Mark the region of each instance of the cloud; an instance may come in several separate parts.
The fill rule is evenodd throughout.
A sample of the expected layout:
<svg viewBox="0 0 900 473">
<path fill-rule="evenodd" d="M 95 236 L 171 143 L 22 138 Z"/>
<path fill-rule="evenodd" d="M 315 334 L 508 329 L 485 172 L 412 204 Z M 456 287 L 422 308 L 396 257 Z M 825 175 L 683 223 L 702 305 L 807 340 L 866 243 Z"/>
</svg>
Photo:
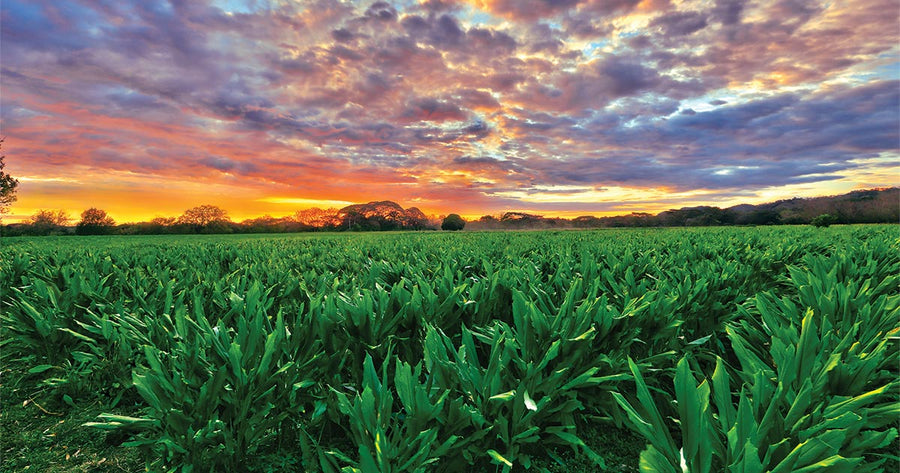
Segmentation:
<svg viewBox="0 0 900 473">
<path fill-rule="evenodd" d="M 394 21 L 397 17 L 397 10 L 387 2 L 381 1 L 377 1 L 368 7 L 365 12 L 365 17 L 379 21 Z"/>
<path fill-rule="evenodd" d="M 655 18 L 650 24 L 652 26 L 659 26 L 664 29 L 664 33 L 668 36 L 679 36 L 692 34 L 706 27 L 707 25 L 707 16 L 699 12 L 673 12 L 673 13 L 661 15 Z"/>
<path fill-rule="evenodd" d="M 612 57 L 603 62 L 599 67 L 600 77 L 605 79 L 606 87 L 612 96 L 616 97 L 630 95 L 642 90 L 647 89 L 656 85 L 660 82 L 660 77 L 656 71 L 637 62 L 618 57 Z"/>
<path fill-rule="evenodd" d="M 772 187 L 858 185 L 854 179 L 876 182 L 893 170 L 877 160 L 897 155 L 900 103 L 896 78 L 898 39 L 891 1 L 801 2 L 582 0 L 544 1 L 483 0 L 406 2 L 263 1 L 229 12 L 218 2 L 96 2 L 85 0 L 6 0 L 0 5 L 3 100 L 0 112 L 10 168 L 43 180 L 79 173 L 109 176 L 127 173 L 165 181 L 232 185 L 254 194 L 276 189 L 284 199 L 304 188 L 303 198 L 349 201 L 385 197 L 437 209 L 454 205 L 525 208 L 539 200 L 543 208 L 606 208 L 572 199 L 612 199 L 611 194 L 572 190 L 614 187 L 619 192 L 664 188 L 698 196 L 703 192 L 752 194 Z"/>
<path fill-rule="evenodd" d="M 746 0 L 716 0 L 715 5 L 712 10 L 712 15 L 724 25 L 733 25 L 739 23 L 745 7 Z"/>
<path fill-rule="evenodd" d="M 217 156 L 210 156 L 199 160 L 199 163 L 222 172 L 232 172 L 245 173 L 258 171 L 260 169 L 253 163 L 249 162 L 237 161 L 229 158 Z"/>
<path fill-rule="evenodd" d="M 641 0 L 473 0 L 474 6 L 502 17 L 523 21 L 533 21 L 544 18 L 550 18 L 565 14 L 578 15 L 590 14 L 597 15 L 610 15 L 616 13 L 626 12 L 634 8 L 639 4 Z"/>
<path fill-rule="evenodd" d="M 447 102 L 431 98 L 415 99 L 408 103 L 401 115 L 401 118 L 410 122 L 423 121 L 441 122 L 444 121 L 459 121 L 464 120 L 468 117 L 458 106 Z"/>
</svg>

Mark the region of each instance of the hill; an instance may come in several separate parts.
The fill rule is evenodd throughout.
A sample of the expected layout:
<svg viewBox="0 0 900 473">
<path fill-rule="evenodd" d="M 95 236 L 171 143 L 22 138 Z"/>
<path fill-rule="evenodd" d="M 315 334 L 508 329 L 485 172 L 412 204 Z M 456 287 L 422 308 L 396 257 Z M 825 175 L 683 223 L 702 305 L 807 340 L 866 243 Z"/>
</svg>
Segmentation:
<svg viewBox="0 0 900 473">
<path fill-rule="evenodd" d="M 667 210 L 656 215 L 640 213 L 609 217 L 581 216 L 570 220 L 516 212 L 508 212 L 497 217 L 486 215 L 466 226 L 470 230 L 501 229 L 593 228 L 614 227 L 659 227 L 684 226 L 808 224 L 817 216 L 827 214 L 835 216 L 835 223 L 843 224 L 862 223 L 900 223 L 900 188 L 858 190 L 843 195 L 809 198 L 795 198 L 760 204 L 742 204 L 726 208 L 711 206 L 698 206 Z"/>
<path fill-rule="evenodd" d="M 353 230 L 372 231 L 395 230 L 418 230 L 427 228 L 430 222 L 428 218 L 422 211 L 415 207 L 405 209 L 395 202 L 389 201 L 377 201 L 364 204 L 355 204 L 339 209 L 336 215 L 341 227 Z"/>
</svg>

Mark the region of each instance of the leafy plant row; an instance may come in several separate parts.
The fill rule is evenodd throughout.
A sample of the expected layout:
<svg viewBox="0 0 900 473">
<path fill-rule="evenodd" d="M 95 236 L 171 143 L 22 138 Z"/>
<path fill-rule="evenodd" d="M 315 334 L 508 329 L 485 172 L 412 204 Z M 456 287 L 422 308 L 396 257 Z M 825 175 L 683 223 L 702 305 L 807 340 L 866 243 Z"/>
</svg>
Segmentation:
<svg viewBox="0 0 900 473">
<path fill-rule="evenodd" d="M 898 415 L 898 242 L 891 227 L 868 226 L 814 232 L 805 228 L 466 234 L 460 235 L 416 234 L 262 238 L 199 237 L 29 241 L 16 239 L 2 247 L 2 362 L 28 365 L 28 379 L 76 403 L 94 399 L 129 415 L 106 415 L 84 427 L 109 430 L 145 451 L 150 468 L 174 471 L 443 471 L 540 469 L 556 445 L 571 448 L 603 470 L 603 451 L 588 446 L 580 435 L 586 424 L 625 424 L 648 439 L 639 467 L 646 471 L 877 471 L 887 461 Z"/>
</svg>

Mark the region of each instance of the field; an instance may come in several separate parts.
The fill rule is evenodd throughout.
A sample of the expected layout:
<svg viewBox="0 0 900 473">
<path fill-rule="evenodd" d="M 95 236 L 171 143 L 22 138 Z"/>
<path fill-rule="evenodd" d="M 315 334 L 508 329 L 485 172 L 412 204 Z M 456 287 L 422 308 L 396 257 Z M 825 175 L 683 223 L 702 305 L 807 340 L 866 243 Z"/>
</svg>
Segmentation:
<svg viewBox="0 0 900 473">
<path fill-rule="evenodd" d="M 574 231 L 126 237 L 6 238 L 0 242 L 0 344 L 0 450 L 2 471 L 358 471 L 363 473 L 421 471 L 867 472 L 897 471 L 900 370 L 900 232 L 897 225 L 782 227 Z"/>
</svg>

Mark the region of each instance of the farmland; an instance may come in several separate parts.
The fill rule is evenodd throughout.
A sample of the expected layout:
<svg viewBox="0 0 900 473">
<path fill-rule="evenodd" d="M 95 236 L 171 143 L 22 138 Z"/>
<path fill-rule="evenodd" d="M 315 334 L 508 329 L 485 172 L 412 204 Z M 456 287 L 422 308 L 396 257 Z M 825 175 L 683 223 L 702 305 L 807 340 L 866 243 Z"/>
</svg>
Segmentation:
<svg viewBox="0 0 900 473">
<path fill-rule="evenodd" d="M 2 471 L 168 471 L 470 471 L 859 472 L 897 469 L 900 309 L 900 233 L 896 224 L 867 226 L 512 232 L 33 238 L 8 238 L 0 242 L 2 394 Z"/>
</svg>

